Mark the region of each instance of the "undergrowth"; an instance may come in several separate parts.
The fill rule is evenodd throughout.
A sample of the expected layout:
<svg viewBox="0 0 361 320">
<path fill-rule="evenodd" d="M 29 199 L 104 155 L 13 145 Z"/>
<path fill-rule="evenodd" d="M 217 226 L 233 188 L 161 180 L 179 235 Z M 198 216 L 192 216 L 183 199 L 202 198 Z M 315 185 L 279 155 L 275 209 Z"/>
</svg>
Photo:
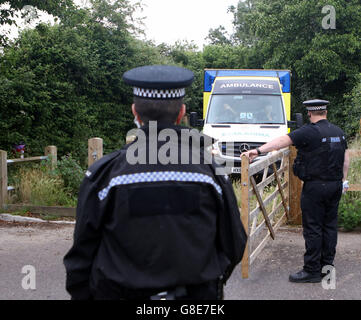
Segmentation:
<svg viewBox="0 0 361 320">
<path fill-rule="evenodd" d="M 66 156 L 57 162 L 57 167 L 52 169 L 50 160 L 45 160 L 38 164 L 22 165 L 12 169 L 9 179 L 9 184 L 15 187 L 15 191 L 10 196 L 10 203 L 18 203 L 42 206 L 58 206 L 75 207 L 77 202 L 77 195 L 80 184 L 84 175 L 84 171 L 76 161 L 70 156 Z"/>
</svg>

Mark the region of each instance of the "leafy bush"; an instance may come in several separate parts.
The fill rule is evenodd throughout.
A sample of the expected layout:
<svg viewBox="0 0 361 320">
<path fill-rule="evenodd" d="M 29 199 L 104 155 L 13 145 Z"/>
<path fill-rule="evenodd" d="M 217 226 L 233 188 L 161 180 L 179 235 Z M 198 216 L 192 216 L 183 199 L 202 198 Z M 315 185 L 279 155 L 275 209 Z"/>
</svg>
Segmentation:
<svg viewBox="0 0 361 320">
<path fill-rule="evenodd" d="M 358 199 L 354 192 L 350 192 L 343 196 L 340 202 L 339 209 L 339 224 L 347 230 L 349 231 L 354 229 L 359 226 L 361 226 L 361 199 Z"/>
<path fill-rule="evenodd" d="M 352 230 L 361 225 L 361 192 L 349 192 L 343 196 L 340 202 L 339 211 L 339 215 L 340 225 L 347 230 Z M 349 172 L 347 177 L 351 184 L 359 184 L 361 180 L 361 158 L 355 157 L 351 159 Z M 358 134 L 354 140 L 349 143 L 349 149 L 360 150 L 361 146 L 361 138 Z"/>
<path fill-rule="evenodd" d="M 57 167 L 54 172 L 61 177 L 64 183 L 64 187 L 68 189 L 73 196 L 77 196 L 79 189 L 81 183 L 84 177 L 84 171 L 79 164 L 71 155 L 67 155 L 62 157 L 57 163 Z"/>
<path fill-rule="evenodd" d="M 22 203 L 35 205 L 52 206 L 67 206 L 72 207 L 76 206 L 77 200 L 77 196 L 80 184 L 84 176 L 84 171 L 76 160 L 70 155 L 61 158 L 57 163 L 57 167 L 54 169 L 51 168 L 51 159 L 47 159 L 39 164 L 30 164 L 12 168 L 9 177 L 9 183 L 11 180 L 11 185 L 15 186 L 15 192 L 11 197 L 10 202 L 15 203 Z"/>
<path fill-rule="evenodd" d="M 354 137 L 359 130 L 361 114 L 361 110 L 360 106 L 361 102 L 361 73 L 358 78 L 358 82 L 355 86 L 352 91 L 348 93 L 344 96 L 345 104 L 343 110 L 343 114 L 345 119 L 344 123 L 342 127 L 348 137 Z M 356 137 L 355 142 L 360 142 L 360 137 Z M 358 144 L 359 149 L 360 144 Z"/>
</svg>

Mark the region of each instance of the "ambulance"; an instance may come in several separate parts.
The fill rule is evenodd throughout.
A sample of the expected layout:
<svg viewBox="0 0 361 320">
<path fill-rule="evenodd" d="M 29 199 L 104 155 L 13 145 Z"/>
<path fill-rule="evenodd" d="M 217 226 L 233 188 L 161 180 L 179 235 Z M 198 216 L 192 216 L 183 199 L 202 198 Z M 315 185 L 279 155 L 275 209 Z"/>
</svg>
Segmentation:
<svg viewBox="0 0 361 320">
<path fill-rule="evenodd" d="M 204 74 L 204 101 L 203 120 L 199 121 L 196 113 L 191 113 L 191 125 L 196 126 L 200 124 L 203 128 L 203 133 L 211 137 L 215 140 L 211 151 L 215 158 L 224 163 L 233 163 L 230 173 L 240 173 L 241 153 L 256 148 L 273 139 L 289 133 L 289 126 L 295 124 L 302 126 L 302 115 L 298 113 L 296 122 L 290 121 L 291 117 L 291 72 L 287 70 L 265 70 L 205 69 Z M 262 159 L 263 154 L 256 159 Z"/>
</svg>

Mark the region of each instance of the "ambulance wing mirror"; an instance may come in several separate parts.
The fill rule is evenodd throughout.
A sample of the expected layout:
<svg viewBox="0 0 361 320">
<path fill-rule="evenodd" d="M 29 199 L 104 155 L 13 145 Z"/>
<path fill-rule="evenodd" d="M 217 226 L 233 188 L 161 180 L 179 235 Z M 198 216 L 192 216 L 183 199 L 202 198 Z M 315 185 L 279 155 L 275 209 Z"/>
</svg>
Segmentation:
<svg viewBox="0 0 361 320">
<path fill-rule="evenodd" d="M 196 112 L 191 112 L 190 115 L 190 124 L 192 127 L 196 127 L 197 125 L 198 120 L 198 116 Z"/>
<path fill-rule="evenodd" d="M 304 123 L 303 122 L 303 117 L 302 113 L 297 113 L 295 114 L 296 120 L 296 128 L 298 128 L 302 127 Z"/>
<path fill-rule="evenodd" d="M 295 116 L 295 121 L 288 121 L 288 127 L 293 129 L 297 129 L 303 126 L 303 117 L 302 113 L 296 113 Z"/>
<path fill-rule="evenodd" d="M 198 114 L 195 112 L 191 112 L 190 115 L 190 124 L 192 127 L 196 127 L 203 126 L 204 124 L 204 120 L 198 119 Z"/>
</svg>

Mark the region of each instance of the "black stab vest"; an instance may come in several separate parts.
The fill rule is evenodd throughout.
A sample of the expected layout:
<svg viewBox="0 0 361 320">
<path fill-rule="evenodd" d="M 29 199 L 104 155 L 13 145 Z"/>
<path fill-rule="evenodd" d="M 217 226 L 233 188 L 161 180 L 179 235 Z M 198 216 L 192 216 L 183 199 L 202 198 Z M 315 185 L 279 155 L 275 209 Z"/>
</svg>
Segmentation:
<svg viewBox="0 0 361 320">
<path fill-rule="evenodd" d="M 328 122 L 324 122 L 322 125 L 317 123 L 313 124 L 320 134 L 320 145 L 315 149 L 307 151 L 299 149 L 293 167 L 294 174 L 304 181 L 316 180 L 329 181 L 335 181 L 342 180 L 343 176 L 343 170 L 344 158 L 346 147 L 346 142 L 344 134 L 342 130 Z"/>
</svg>

